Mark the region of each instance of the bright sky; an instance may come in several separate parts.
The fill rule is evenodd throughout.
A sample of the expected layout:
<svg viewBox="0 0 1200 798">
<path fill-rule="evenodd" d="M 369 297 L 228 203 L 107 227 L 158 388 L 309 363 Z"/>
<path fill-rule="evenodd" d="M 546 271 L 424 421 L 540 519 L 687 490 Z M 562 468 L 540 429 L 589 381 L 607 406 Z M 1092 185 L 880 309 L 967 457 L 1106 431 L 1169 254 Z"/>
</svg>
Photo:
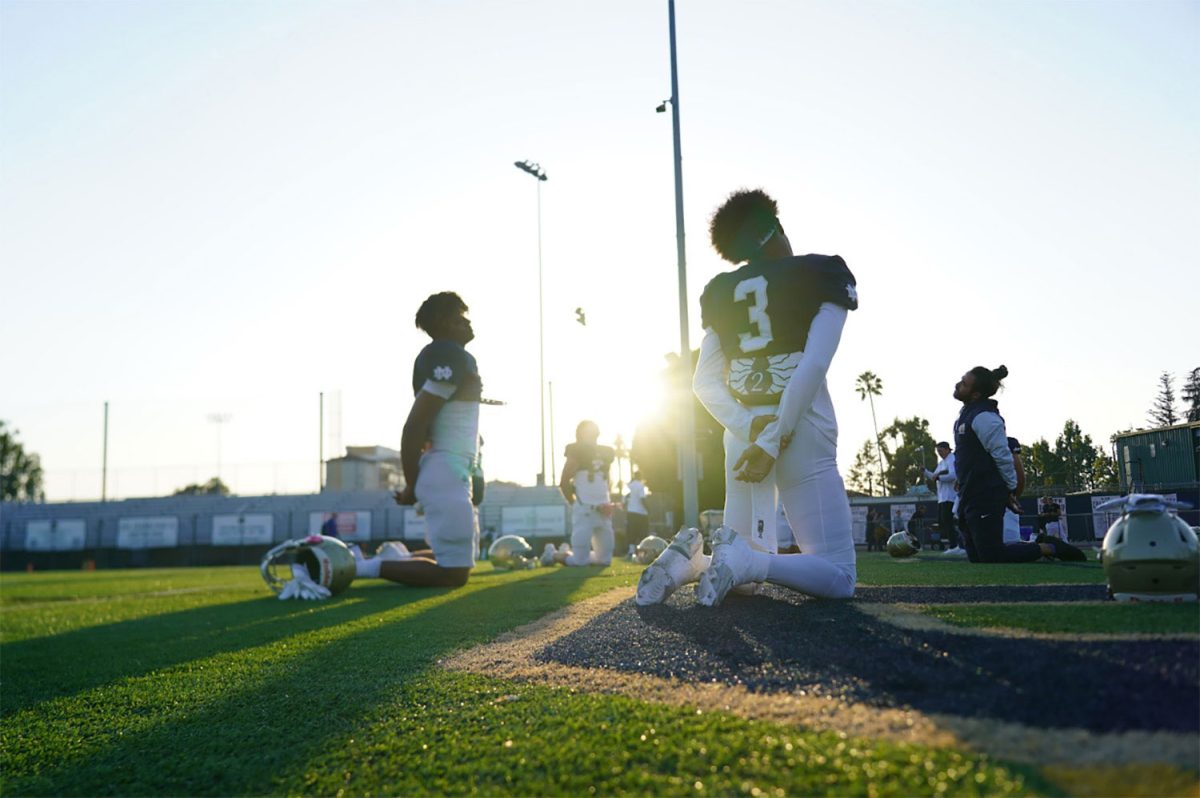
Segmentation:
<svg viewBox="0 0 1200 798">
<path fill-rule="evenodd" d="M 109 496 L 157 495 L 216 474 L 219 442 L 223 477 L 240 493 L 314 491 L 317 481 L 319 392 L 340 396 L 341 444 L 397 446 L 411 398 L 411 362 L 426 341 L 411 322 L 420 300 L 438 290 L 458 290 L 470 305 L 485 394 L 509 403 L 482 411 L 487 475 L 531 484 L 538 470 L 537 183 L 512 161 L 537 160 L 550 175 L 542 190 L 546 375 L 553 383 L 555 448 L 560 452 L 584 416 L 629 441 L 638 419 L 656 408 L 656 375 L 679 339 L 670 115 L 653 111 L 670 93 L 666 2 L 483 2 L 0 0 L 0 415 L 44 461 L 49 500 L 99 496 L 103 402 L 110 401 Z M 677 10 L 691 345 L 699 345 L 698 292 L 723 266 L 706 242 L 706 218 L 732 189 L 760 186 L 775 195 L 796 250 L 843 255 L 858 278 L 861 309 L 851 315 L 829 382 L 840 419 L 842 472 L 871 433 L 870 411 L 852 390 L 855 376 L 870 368 L 884 380 L 879 422 L 920 414 L 946 437 L 957 409 L 950 390 L 966 368 L 1003 363 L 1012 371 L 1000 404 L 1015 436 L 1052 438 L 1071 417 L 1097 441 L 1145 421 L 1159 373 L 1200 367 L 1197 309 L 1200 211 L 1200 6 L 1193 2 L 769 0 L 730 2 L 683 0 Z"/>
</svg>

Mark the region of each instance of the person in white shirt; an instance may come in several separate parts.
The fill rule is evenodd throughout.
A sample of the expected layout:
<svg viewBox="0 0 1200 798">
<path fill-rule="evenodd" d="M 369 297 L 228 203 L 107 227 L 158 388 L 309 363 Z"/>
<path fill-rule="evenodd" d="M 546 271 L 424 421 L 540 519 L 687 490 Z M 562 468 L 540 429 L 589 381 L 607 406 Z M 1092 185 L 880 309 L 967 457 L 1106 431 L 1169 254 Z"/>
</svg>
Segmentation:
<svg viewBox="0 0 1200 798">
<path fill-rule="evenodd" d="M 626 517 L 628 542 L 635 545 L 648 535 L 648 509 L 645 503 L 646 490 L 639 471 L 635 470 L 631 478 L 626 504 Z"/>
<path fill-rule="evenodd" d="M 954 509 L 957 493 L 955 486 L 954 455 L 948 442 L 942 441 L 935 445 L 940 461 L 934 470 L 922 469 L 926 479 L 935 481 L 938 504 L 938 520 L 939 530 L 947 547 L 945 555 L 966 555 L 965 549 L 961 547 L 955 518 Z"/>
<path fill-rule="evenodd" d="M 1065 541 L 1068 539 L 1067 534 L 1066 523 L 1062 518 L 1060 504 L 1049 499 L 1043 506 L 1038 521 L 1040 534 Z"/>
</svg>

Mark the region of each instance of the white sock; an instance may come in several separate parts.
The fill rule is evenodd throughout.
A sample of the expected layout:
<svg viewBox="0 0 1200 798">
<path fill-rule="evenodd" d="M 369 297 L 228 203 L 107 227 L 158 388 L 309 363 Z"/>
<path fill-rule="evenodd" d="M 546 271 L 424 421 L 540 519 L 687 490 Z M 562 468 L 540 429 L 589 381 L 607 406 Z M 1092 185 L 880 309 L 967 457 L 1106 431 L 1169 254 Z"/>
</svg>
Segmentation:
<svg viewBox="0 0 1200 798">
<path fill-rule="evenodd" d="M 378 578 L 382 561 L 379 557 L 367 558 L 363 557 L 361 550 L 357 545 L 350 549 L 355 559 L 356 571 L 356 577 Z"/>
<path fill-rule="evenodd" d="M 749 563 L 750 578 L 749 581 L 754 582 L 761 582 L 767 580 L 772 558 L 779 556 L 762 551 L 752 550 Z"/>
</svg>

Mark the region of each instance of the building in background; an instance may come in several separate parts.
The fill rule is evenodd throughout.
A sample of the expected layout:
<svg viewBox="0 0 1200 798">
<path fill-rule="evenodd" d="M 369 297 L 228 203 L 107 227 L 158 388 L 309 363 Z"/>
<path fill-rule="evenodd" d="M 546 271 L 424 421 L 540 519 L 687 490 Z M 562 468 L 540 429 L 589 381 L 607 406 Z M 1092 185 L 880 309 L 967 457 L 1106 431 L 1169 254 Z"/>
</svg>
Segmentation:
<svg viewBox="0 0 1200 798">
<path fill-rule="evenodd" d="M 1200 480 L 1200 421 L 1164 427 L 1119 433 L 1112 437 L 1122 493 L 1145 492 L 1160 493 L 1167 489 L 1196 487 Z"/>
<path fill-rule="evenodd" d="M 401 489 L 404 483 L 400 452 L 383 446 L 349 446 L 344 456 L 328 460 L 325 464 L 325 478 L 323 490 L 344 491 L 383 490 L 393 491 Z"/>
</svg>

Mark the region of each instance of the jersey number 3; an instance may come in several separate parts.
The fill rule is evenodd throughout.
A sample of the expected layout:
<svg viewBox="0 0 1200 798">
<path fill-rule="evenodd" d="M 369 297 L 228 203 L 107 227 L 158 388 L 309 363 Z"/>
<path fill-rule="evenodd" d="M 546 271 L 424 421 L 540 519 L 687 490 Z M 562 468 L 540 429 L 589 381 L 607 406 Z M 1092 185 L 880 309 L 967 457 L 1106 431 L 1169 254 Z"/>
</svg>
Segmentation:
<svg viewBox="0 0 1200 798">
<path fill-rule="evenodd" d="M 767 346 L 773 339 L 770 319 L 767 313 L 767 279 L 760 275 L 740 281 L 734 288 L 734 302 L 741 302 L 750 297 L 751 301 L 748 307 L 749 321 L 752 328 L 757 328 L 758 335 L 752 335 L 749 331 L 739 333 L 739 345 L 744 354 L 760 350 Z"/>
</svg>

